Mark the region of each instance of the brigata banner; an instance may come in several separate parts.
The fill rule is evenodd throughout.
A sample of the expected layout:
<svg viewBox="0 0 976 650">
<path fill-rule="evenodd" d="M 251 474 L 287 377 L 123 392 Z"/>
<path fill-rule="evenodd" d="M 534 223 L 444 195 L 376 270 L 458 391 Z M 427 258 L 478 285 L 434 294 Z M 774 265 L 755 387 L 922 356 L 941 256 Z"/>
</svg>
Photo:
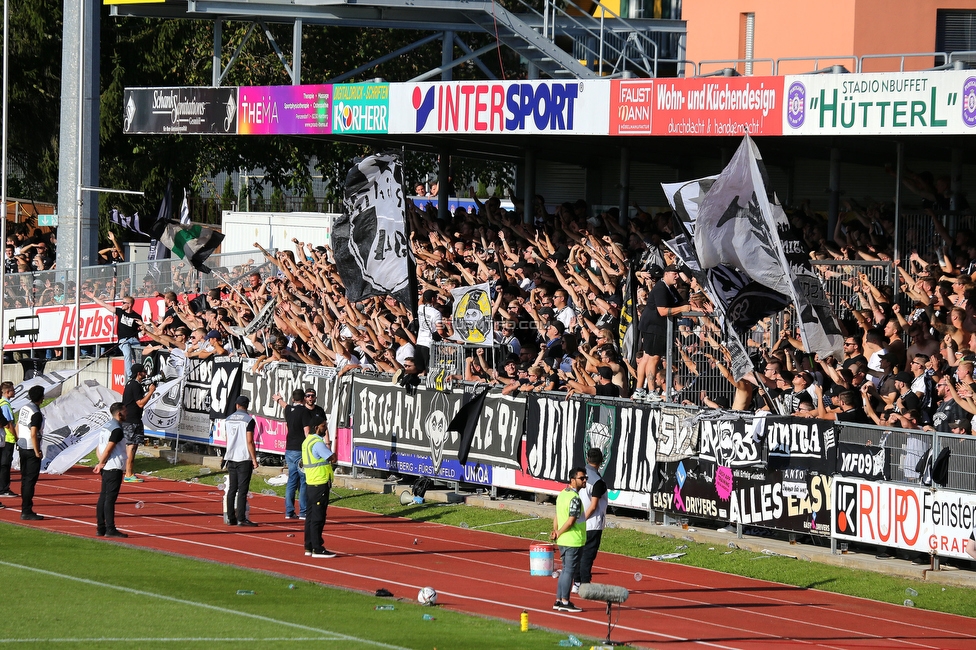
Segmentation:
<svg viewBox="0 0 976 650">
<path fill-rule="evenodd" d="M 972 134 L 976 128 L 976 75 L 971 71 L 917 71 L 889 73 L 787 76 L 785 80 L 786 100 L 783 105 L 783 135 L 907 135 Z"/>
<path fill-rule="evenodd" d="M 704 136 L 742 136 L 747 132 L 751 135 L 781 135 L 782 131 L 784 77 L 750 77 L 731 78 L 696 78 L 611 80 L 609 129 L 611 135 L 681 135 Z"/>
<path fill-rule="evenodd" d="M 462 405 L 465 395 L 462 391 L 444 392 L 423 388 L 408 392 L 397 385 L 356 376 L 353 385 L 353 464 L 357 466 L 487 485 L 491 484 L 493 467 L 518 468 L 519 443 L 522 436 L 525 408 L 523 400 L 493 392 L 487 396 L 474 436 L 467 463 L 463 465 L 457 460 L 460 432 L 448 430 L 448 426 Z"/>
<path fill-rule="evenodd" d="M 123 97 L 123 133 L 128 134 L 237 134 L 237 97 L 238 87 L 182 87 L 126 88 Z"/>
<path fill-rule="evenodd" d="M 237 130 L 240 135 L 331 134 L 332 85 L 320 85 L 240 87 L 238 94 L 240 106 Z"/>
<path fill-rule="evenodd" d="M 577 81 L 534 80 L 530 81 L 476 81 L 391 84 L 390 89 L 390 134 L 438 133 L 530 133 L 608 135 L 609 83 L 600 80 Z"/>
</svg>

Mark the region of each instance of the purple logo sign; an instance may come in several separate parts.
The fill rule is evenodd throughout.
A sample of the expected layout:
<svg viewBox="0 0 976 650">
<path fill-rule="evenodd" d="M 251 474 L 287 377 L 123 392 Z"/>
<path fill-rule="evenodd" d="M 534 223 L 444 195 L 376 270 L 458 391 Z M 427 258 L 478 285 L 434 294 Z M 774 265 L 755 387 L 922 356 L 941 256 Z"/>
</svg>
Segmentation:
<svg viewBox="0 0 976 650">
<path fill-rule="evenodd" d="M 976 78 L 970 76 L 963 85 L 962 117 L 964 124 L 968 127 L 976 127 Z"/>
<path fill-rule="evenodd" d="M 787 99 L 787 119 L 788 123 L 792 128 L 796 129 L 803 125 L 805 117 L 805 86 L 798 81 L 791 84 L 788 90 Z"/>
</svg>

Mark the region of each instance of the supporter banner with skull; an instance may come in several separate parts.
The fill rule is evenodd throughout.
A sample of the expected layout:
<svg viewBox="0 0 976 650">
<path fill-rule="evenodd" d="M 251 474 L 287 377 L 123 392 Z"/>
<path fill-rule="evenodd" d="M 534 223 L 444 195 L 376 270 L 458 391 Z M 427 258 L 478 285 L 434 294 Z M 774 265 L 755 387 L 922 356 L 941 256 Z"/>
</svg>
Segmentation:
<svg viewBox="0 0 976 650">
<path fill-rule="evenodd" d="M 454 332 L 453 339 L 470 345 L 489 346 L 493 345 L 492 307 L 489 283 L 484 283 L 476 285 L 452 289 L 453 306 L 451 312 Z"/>
<path fill-rule="evenodd" d="M 345 296 L 353 303 L 374 296 L 392 296 L 411 309 L 415 302 L 415 291 L 411 292 L 410 248 L 402 186 L 402 167 L 399 157 L 394 154 L 376 154 L 356 162 L 349 170 L 344 186 L 344 212 L 335 220 L 332 232 L 333 249 L 336 266 L 345 289 Z"/>
<path fill-rule="evenodd" d="M 356 466 L 486 485 L 491 484 L 492 467 L 519 468 L 518 456 L 525 415 L 524 400 L 494 392 L 488 394 L 474 435 L 468 462 L 462 466 L 457 459 L 460 432 L 448 430 L 448 425 L 461 407 L 465 396 L 464 391 L 444 392 L 421 387 L 408 392 L 397 385 L 356 376 L 352 384 L 353 462 Z"/>
<path fill-rule="evenodd" d="M 566 483 L 571 468 L 584 465 L 587 451 L 592 447 L 597 447 L 604 453 L 604 465 L 600 468 L 609 489 L 642 492 L 651 492 L 658 443 L 654 434 L 656 422 L 660 422 L 660 412 L 648 406 L 557 398 L 533 395 L 528 400 L 526 419 L 526 451 L 527 465 L 524 469 L 531 477 Z"/>
</svg>

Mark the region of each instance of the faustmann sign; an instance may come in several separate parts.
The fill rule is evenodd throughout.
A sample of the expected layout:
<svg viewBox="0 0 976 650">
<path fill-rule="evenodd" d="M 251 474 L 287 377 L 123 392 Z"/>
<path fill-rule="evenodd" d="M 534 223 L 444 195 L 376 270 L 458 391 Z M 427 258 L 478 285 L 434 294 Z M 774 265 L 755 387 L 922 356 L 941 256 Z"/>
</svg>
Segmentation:
<svg viewBox="0 0 976 650">
<path fill-rule="evenodd" d="M 785 98 L 782 130 L 784 135 L 888 135 L 969 134 L 976 133 L 976 75 L 971 71 L 916 72 L 840 75 L 787 76 L 785 82 Z"/>
</svg>

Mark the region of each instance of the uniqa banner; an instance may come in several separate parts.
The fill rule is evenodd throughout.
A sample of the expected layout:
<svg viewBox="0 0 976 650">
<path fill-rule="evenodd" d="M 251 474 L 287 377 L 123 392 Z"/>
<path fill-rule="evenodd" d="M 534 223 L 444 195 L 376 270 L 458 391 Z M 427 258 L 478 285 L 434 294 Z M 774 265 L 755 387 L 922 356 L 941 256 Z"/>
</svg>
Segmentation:
<svg viewBox="0 0 976 650">
<path fill-rule="evenodd" d="M 653 433 L 662 420 L 662 411 L 647 406 L 531 395 L 528 399 L 525 430 L 527 466 L 523 469 L 532 477 L 565 483 L 572 468 L 584 465 L 587 451 L 594 446 L 602 450 L 604 457 L 604 465 L 601 470 L 608 487 L 613 490 L 625 490 L 639 492 L 651 492 L 658 442 Z"/>
<path fill-rule="evenodd" d="M 483 410 L 475 431 L 467 463 L 463 467 L 457 459 L 461 432 L 449 431 L 449 424 L 461 407 L 466 394 L 462 391 L 444 392 L 421 387 L 414 391 L 406 391 L 398 385 L 356 376 L 353 382 L 353 465 L 473 483 L 491 484 L 491 467 L 518 469 L 519 442 L 522 436 L 525 414 L 525 401 L 493 391 L 486 397 Z"/>
<path fill-rule="evenodd" d="M 890 547 L 927 554 L 934 553 L 940 556 L 971 560 L 975 558 L 965 550 L 973 544 L 973 530 L 976 525 L 976 494 L 941 490 L 934 491 L 928 488 L 897 483 L 870 482 L 862 479 L 837 477 L 834 481 L 832 518 L 834 524 L 833 537 L 838 540 Z"/>
</svg>

